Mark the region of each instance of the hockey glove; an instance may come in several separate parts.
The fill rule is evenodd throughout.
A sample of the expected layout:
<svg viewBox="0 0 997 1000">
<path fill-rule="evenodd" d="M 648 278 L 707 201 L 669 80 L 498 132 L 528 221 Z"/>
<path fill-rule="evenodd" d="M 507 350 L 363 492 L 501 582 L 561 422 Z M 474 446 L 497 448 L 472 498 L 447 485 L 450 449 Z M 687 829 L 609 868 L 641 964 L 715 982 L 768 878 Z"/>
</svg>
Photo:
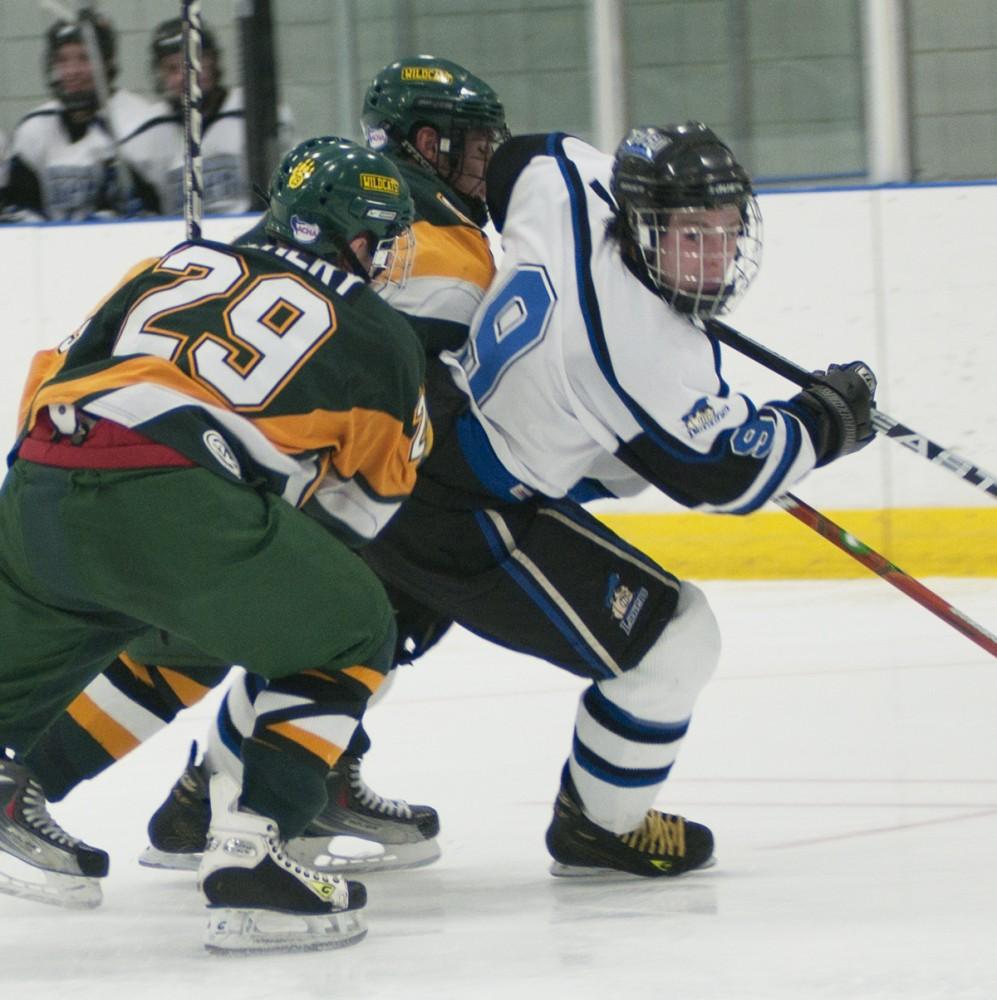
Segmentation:
<svg viewBox="0 0 997 1000">
<path fill-rule="evenodd" d="M 870 442 L 875 435 L 871 417 L 877 383 L 874 373 L 864 362 L 856 361 L 840 366 L 831 364 L 827 372 L 817 371 L 812 373 L 813 383 L 794 398 L 793 402 L 807 410 L 816 420 L 818 435 L 815 443 L 818 467 L 858 450 Z"/>
</svg>

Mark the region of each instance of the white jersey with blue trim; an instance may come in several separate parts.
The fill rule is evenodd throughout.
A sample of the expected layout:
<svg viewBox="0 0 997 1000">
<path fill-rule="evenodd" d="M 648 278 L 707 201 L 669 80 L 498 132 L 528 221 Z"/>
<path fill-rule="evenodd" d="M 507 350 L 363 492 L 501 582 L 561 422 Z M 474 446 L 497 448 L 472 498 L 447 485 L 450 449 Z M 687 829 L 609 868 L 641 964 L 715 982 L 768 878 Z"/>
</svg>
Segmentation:
<svg viewBox="0 0 997 1000">
<path fill-rule="evenodd" d="M 103 116 L 96 116 L 75 139 L 69 132 L 63 120 L 65 108 L 58 100 L 50 100 L 27 114 L 16 127 L 7 150 L 8 159 L 16 158 L 36 177 L 41 203 L 35 216 L 52 220 L 76 220 L 90 218 L 100 207 L 100 199 L 107 183 L 107 172 L 116 155 L 114 140 L 128 133 L 148 113 L 149 103 L 138 95 L 118 89 L 110 96 L 104 114 L 110 118 L 111 130 L 107 127 Z M 10 174 L 9 159 L 3 170 Z M 26 207 L 15 202 L 14 207 Z"/>
<path fill-rule="evenodd" d="M 787 488 L 813 468 L 817 457 L 809 431 L 788 403 L 771 403 L 757 408 L 747 396 L 731 391 L 721 376 L 719 346 L 701 328 L 673 309 L 625 267 L 617 241 L 606 232 L 613 213 L 609 187 L 613 159 L 574 137 L 549 135 L 543 152 L 527 160 L 512 185 L 501 232 L 503 255 L 498 275 L 475 315 L 468 347 L 445 358 L 457 383 L 470 398 L 474 426 L 461 428 L 463 447 L 478 475 L 497 493 L 525 496 L 531 491 L 554 497 L 578 493 L 579 483 L 597 479 L 611 496 L 633 494 L 635 486 L 651 483 L 688 508 L 711 512 L 746 513 Z"/>
<path fill-rule="evenodd" d="M 216 115 L 204 122 L 201 146 L 203 190 L 203 209 L 206 214 L 236 214 L 249 211 L 253 204 L 246 158 L 246 138 L 243 88 L 234 86 L 227 94 Z M 122 139 L 121 149 L 128 162 L 155 190 L 159 198 L 161 215 L 183 215 L 183 177 L 185 153 L 184 125 L 181 112 L 162 99 L 151 108 L 143 122 L 137 125 Z M 281 151 L 290 145 L 294 127 L 292 113 L 282 104 L 278 110 L 278 147 Z"/>
</svg>

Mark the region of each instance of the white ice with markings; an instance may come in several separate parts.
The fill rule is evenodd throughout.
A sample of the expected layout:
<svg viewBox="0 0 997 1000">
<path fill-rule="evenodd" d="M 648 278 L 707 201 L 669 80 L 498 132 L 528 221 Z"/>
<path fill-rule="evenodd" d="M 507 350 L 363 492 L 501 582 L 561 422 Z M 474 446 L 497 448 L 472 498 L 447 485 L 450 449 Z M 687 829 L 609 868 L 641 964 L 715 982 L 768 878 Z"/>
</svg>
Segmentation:
<svg viewBox="0 0 997 1000">
<path fill-rule="evenodd" d="M 660 805 L 709 824 L 716 833 L 718 866 L 676 881 L 599 883 L 551 879 L 543 839 L 583 682 L 541 663 L 491 647 L 458 631 L 419 666 L 405 669 L 390 696 L 369 715 L 375 745 L 363 773 L 375 790 L 435 805 L 442 815 L 442 861 L 422 870 L 367 876 L 369 937 L 354 948 L 302 956 L 213 957 L 201 948 L 205 917 L 191 875 L 138 868 L 145 822 L 185 763 L 187 743 L 205 729 L 208 705 L 191 710 L 142 749 L 52 810 L 69 831 L 113 852 L 101 909 L 76 913 L 0 896 L 3 996 L 16 1000 L 83 998 L 98 1000 L 260 1000 L 412 998 L 439 1000 L 662 997 L 703 1000 L 990 1000 L 997 996 L 997 661 L 878 579 L 845 582 L 703 583 L 720 620 L 726 642 L 718 674 L 706 690 Z M 997 580 L 932 580 L 927 584 L 993 632 L 997 626 Z"/>
</svg>

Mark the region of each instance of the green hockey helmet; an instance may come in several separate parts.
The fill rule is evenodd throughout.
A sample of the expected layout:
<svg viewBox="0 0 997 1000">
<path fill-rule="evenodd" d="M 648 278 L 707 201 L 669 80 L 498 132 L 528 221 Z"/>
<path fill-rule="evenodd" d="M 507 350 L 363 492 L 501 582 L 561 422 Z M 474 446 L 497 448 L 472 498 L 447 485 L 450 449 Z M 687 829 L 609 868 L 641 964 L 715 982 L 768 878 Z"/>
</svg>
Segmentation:
<svg viewBox="0 0 997 1000">
<path fill-rule="evenodd" d="M 398 169 L 387 157 L 343 138 L 324 136 L 305 140 L 286 153 L 272 175 L 269 192 L 269 208 L 263 221 L 267 235 L 299 247 L 317 256 L 332 257 L 344 255 L 356 266 L 348 246 L 358 235 L 371 234 L 374 245 L 394 240 L 406 231 L 413 219 L 414 207 L 408 186 Z"/>
<path fill-rule="evenodd" d="M 468 130 L 486 130 L 493 145 L 498 145 L 509 137 L 503 104 L 492 87 L 457 63 L 428 55 L 418 55 L 393 62 L 374 77 L 365 94 L 362 113 L 362 123 L 368 147 L 378 150 L 401 149 L 423 163 L 423 158 L 415 151 L 412 141 L 418 128 L 429 124 L 440 135 L 440 150 L 449 156 L 449 169 L 426 164 L 448 182 L 459 166 Z"/>
</svg>

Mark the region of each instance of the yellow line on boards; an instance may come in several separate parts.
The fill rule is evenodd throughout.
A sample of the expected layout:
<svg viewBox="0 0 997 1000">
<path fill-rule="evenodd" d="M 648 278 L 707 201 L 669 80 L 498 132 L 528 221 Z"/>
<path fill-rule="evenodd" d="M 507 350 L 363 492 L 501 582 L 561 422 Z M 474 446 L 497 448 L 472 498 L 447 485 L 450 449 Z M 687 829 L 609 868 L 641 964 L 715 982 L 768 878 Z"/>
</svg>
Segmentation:
<svg viewBox="0 0 997 1000">
<path fill-rule="evenodd" d="M 679 577 L 727 579 L 856 578 L 870 575 L 870 571 L 787 513 L 780 511 L 763 511 L 743 517 L 677 513 L 637 513 L 601 514 L 599 520 Z M 997 577 L 997 508 L 893 508 L 889 509 L 822 511 L 826 516 L 912 576 Z"/>
</svg>

